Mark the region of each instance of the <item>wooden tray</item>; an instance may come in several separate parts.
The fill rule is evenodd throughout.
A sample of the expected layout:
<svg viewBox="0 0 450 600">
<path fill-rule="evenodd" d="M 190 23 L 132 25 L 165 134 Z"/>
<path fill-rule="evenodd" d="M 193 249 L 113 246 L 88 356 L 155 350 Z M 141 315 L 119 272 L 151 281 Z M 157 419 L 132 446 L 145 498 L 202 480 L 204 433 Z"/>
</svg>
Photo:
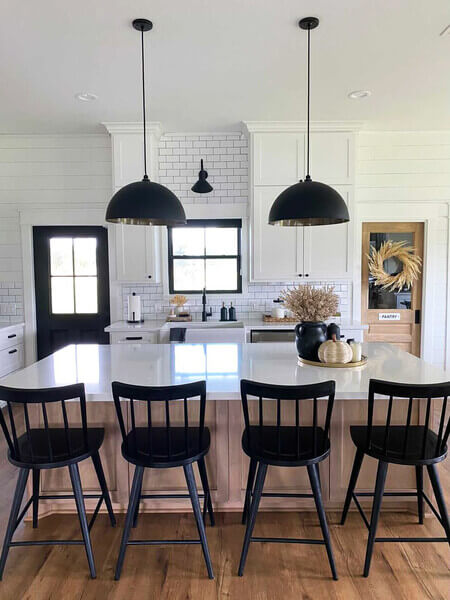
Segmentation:
<svg viewBox="0 0 450 600">
<path fill-rule="evenodd" d="M 325 363 L 318 361 L 312 361 L 302 358 L 298 356 L 298 365 L 307 365 L 319 367 L 332 368 L 351 368 L 363 366 L 367 363 L 367 356 L 362 355 L 362 360 L 358 362 L 342 363 Z"/>
<path fill-rule="evenodd" d="M 192 315 L 188 315 L 190 316 L 167 316 L 166 321 L 167 322 L 191 322 L 192 320 Z"/>
<path fill-rule="evenodd" d="M 263 322 L 272 323 L 297 323 L 299 322 L 297 318 L 293 317 L 276 318 L 269 315 L 264 314 L 263 317 Z"/>
</svg>

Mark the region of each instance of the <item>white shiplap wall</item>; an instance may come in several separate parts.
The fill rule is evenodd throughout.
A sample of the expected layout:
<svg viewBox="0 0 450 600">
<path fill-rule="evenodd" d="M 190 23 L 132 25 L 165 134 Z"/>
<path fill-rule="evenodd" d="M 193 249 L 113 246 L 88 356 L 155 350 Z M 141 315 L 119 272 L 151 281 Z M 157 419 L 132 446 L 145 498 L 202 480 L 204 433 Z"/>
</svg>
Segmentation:
<svg viewBox="0 0 450 600">
<path fill-rule="evenodd" d="M 0 135 L 0 322 L 16 322 L 23 319 L 23 282 L 19 219 L 20 210 L 28 208 L 101 207 L 105 206 L 111 194 L 111 147 L 109 135 Z"/>
<path fill-rule="evenodd" d="M 441 207 L 440 216 L 433 219 L 433 238 L 429 240 L 431 247 L 433 260 L 430 266 L 436 275 L 433 293 L 432 321 L 433 351 L 432 362 L 440 367 L 445 365 L 449 342 L 446 338 L 448 267 L 448 206 L 450 202 L 450 132 L 363 132 L 358 135 L 357 146 L 356 191 L 355 198 L 356 204 L 370 204 L 379 205 L 379 217 L 386 221 L 390 220 L 389 207 L 403 205 L 412 221 L 417 214 L 419 205 L 428 204 Z"/>
</svg>

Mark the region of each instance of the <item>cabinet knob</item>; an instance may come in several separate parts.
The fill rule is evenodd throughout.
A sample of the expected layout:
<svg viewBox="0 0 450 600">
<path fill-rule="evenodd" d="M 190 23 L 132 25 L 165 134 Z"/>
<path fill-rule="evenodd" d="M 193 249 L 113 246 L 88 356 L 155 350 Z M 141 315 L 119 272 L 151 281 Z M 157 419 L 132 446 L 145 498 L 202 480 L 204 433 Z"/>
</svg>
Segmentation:
<svg viewBox="0 0 450 600">
<path fill-rule="evenodd" d="M 298 277 L 302 277 L 303 275 L 299 273 L 298 276 Z"/>
<path fill-rule="evenodd" d="M 152 275 L 148 275 L 148 278 L 151 279 L 152 277 Z"/>
<path fill-rule="evenodd" d="M 305 277 L 309 277 L 309 274 L 305 274 Z"/>
</svg>

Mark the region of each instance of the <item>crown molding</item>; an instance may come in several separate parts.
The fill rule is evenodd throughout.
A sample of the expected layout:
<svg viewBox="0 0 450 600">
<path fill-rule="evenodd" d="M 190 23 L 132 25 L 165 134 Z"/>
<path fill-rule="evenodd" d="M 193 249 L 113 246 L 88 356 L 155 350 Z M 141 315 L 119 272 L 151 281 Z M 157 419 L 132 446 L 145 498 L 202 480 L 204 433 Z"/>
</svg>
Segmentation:
<svg viewBox="0 0 450 600">
<path fill-rule="evenodd" d="M 298 132 L 302 132 L 306 131 L 307 125 L 307 121 L 242 121 L 243 130 L 249 134 L 256 133 L 269 133 L 276 132 L 281 133 Z M 314 121 L 310 123 L 310 131 L 328 131 L 355 132 L 361 130 L 364 126 L 364 122 L 360 121 Z"/>
<path fill-rule="evenodd" d="M 143 122 L 102 122 L 101 124 L 104 126 L 110 135 L 123 134 L 142 134 L 143 130 Z M 160 122 L 146 122 L 146 128 L 147 134 L 153 135 L 157 138 L 160 138 L 162 134 L 162 127 Z"/>
</svg>

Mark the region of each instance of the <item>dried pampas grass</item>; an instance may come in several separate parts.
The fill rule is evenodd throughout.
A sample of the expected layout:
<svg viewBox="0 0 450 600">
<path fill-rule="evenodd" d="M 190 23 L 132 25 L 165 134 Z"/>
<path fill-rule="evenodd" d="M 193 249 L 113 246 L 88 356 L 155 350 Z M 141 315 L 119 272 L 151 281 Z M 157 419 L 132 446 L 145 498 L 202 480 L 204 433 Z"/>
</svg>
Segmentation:
<svg viewBox="0 0 450 600">
<path fill-rule="evenodd" d="M 301 285 L 295 288 L 283 290 L 280 296 L 283 301 L 285 306 L 291 311 L 299 321 L 307 321 L 311 322 L 324 321 L 337 313 L 339 302 L 338 296 L 334 292 L 334 286 L 325 286 L 321 288 L 315 288 L 310 285 Z"/>
<path fill-rule="evenodd" d="M 414 247 L 408 245 L 404 240 L 399 242 L 387 241 L 383 243 L 378 251 L 372 246 L 371 253 L 367 256 L 368 260 L 369 271 L 375 280 L 375 284 L 389 291 L 400 291 L 405 288 L 409 289 L 420 273 L 421 258 L 415 253 Z M 391 275 L 386 272 L 384 268 L 384 261 L 390 258 L 396 258 L 402 263 L 403 267 L 401 271 L 395 275 Z"/>
</svg>

